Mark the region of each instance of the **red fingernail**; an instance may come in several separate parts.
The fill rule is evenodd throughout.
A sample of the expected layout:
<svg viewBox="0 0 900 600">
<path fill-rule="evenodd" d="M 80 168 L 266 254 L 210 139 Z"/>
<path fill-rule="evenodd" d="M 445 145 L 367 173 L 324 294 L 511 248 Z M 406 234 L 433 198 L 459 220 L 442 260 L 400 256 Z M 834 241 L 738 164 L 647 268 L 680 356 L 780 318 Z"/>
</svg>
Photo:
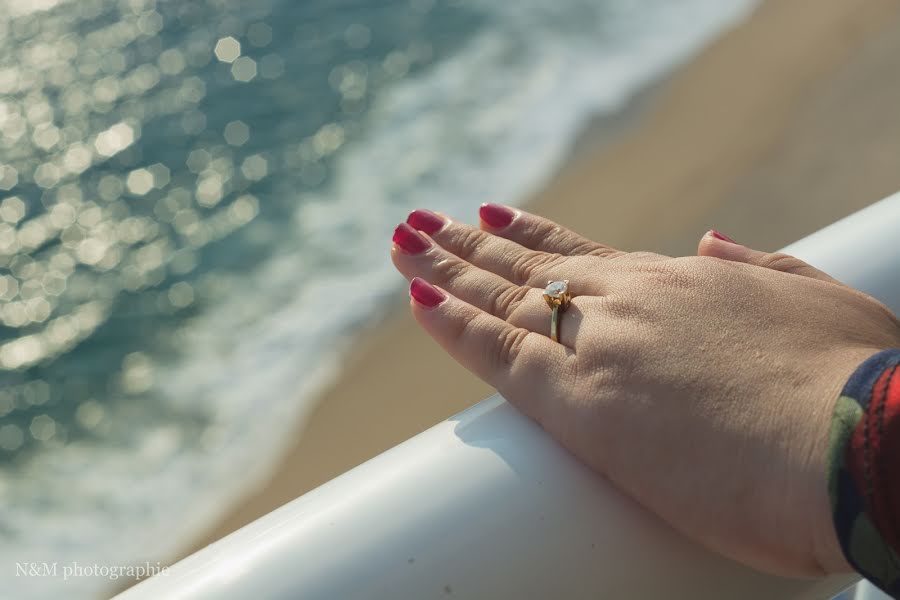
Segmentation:
<svg viewBox="0 0 900 600">
<path fill-rule="evenodd" d="M 406 222 L 416 229 L 424 232 L 430 236 L 440 230 L 444 225 L 445 219 L 441 216 L 429 210 L 423 209 L 416 209 L 408 217 Z"/>
<path fill-rule="evenodd" d="M 410 295 L 415 301 L 426 308 L 432 309 L 436 307 L 447 299 L 447 296 L 440 290 L 423 279 L 416 277 L 411 280 L 410 287 Z"/>
<path fill-rule="evenodd" d="M 401 223 L 395 230 L 392 239 L 393 242 L 405 252 L 413 255 L 422 253 L 430 247 L 430 242 L 415 229 L 407 223 Z"/>
<path fill-rule="evenodd" d="M 729 237 L 715 230 L 710 230 L 709 233 L 711 236 L 717 239 L 731 243 L 738 243 Z"/>
<path fill-rule="evenodd" d="M 509 226 L 517 214 L 513 209 L 503 205 L 491 203 L 485 203 L 480 207 L 479 212 L 481 220 L 494 229 L 500 229 Z"/>
</svg>

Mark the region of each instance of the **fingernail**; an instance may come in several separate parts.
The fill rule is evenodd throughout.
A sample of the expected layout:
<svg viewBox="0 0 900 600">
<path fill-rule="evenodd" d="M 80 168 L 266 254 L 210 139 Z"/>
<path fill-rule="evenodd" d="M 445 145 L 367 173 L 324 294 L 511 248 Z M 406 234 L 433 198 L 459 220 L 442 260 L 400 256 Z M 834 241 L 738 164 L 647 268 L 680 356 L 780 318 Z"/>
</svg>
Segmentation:
<svg viewBox="0 0 900 600">
<path fill-rule="evenodd" d="M 731 243 L 738 243 L 729 237 L 715 230 L 710 230 L 708 234 L 717 239 Z"/>
<path fill-rule="evenodd" d="M 509 226 L 517 214 L 513 209 L 503 205 L 491 203 L 484 203 L 479 210 L 479 215 L 482 221 L 483 221 L 492 228 L 499 229 Z"/>
<path fill-rule="evenodd" d="M 421 278 L 416 277 L 411 280 L 410 287 L 410 295 L 417 303 L 427 308 L 431 309 L 436 307 L 447 299 L 447 296 L 440 290 Z"/>
<path fill-rule="evenodd" d="M 430 247 L 430 242 L 415 229 L 407 223 L 401 223 L 395 230 L 392 239 L 393 242 L 405 252 L 413 255 L 422 253 Z"/>
<path fill-rule="evenodd" d="M 441 216 L 429 210 L 423 209 L 417 209 L 409 214 L 406 222 L 416 229 L 424 232 L 430 236 L 440 230 L 444 225 L 445 219 Z"/>
</svg>

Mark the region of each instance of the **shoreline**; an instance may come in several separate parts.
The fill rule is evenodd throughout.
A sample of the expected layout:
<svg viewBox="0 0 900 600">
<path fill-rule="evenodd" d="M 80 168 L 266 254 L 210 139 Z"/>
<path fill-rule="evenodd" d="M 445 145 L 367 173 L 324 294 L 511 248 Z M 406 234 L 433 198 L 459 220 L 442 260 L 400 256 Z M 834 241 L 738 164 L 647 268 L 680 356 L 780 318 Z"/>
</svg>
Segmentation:
<svg viewBox="0 0 900 600">
<path fill-rule="evenodd" d="M 857 150 L 875 134 L 891 139 L 900 151 L 900 132 L 884 127 L 833 128 L 835 110 L 844 109 L 854 90 L 854 74 L 876 63 L 900 66 L 900 29 L 900 8 L 887 0 L 871 1 L 862 6 L 829 0 L 817 4 L 813 15 L 800 0 L 777 3 L 769 0 L 738 25 L 626 107 L 622 124 L 595 121 L 574 145 L 572 157 L 552 182 L 522 205 L 575 228 L 583 234 L 626 249 L 644 248 L 671 254 L 692 254 L 701 234 L 714 225 L 744 243 L 766 248 L 779 247 L 874 201 L 900 187 L 900 177 L 890 160 L 882 160 L 864 181 L 830 171 L 811 181 L 817 165 L 851 160 L 827 156 L 827 135 L 840 135 L 839 144 Z M 192 544 L 186 555 L 489 395 L 493 391 L 450 360 L 416 326 L 402 303 L 375 329 L 363 331 L 356 348 L 349 352 L 343 375 L 321 395 L 284 456 L 271 469 L 268 485 L 246 494 L 213 529 Z M 877 93 L 881 108 L 865 114 L 889 119 L 891 102 L 900 100 L 900 84 L 884 78 Z M 864 128 L 867 137 L 855 144 L 845 143 Z M 820 193 L 798 195 L 810 186 Z"/>
</svg>

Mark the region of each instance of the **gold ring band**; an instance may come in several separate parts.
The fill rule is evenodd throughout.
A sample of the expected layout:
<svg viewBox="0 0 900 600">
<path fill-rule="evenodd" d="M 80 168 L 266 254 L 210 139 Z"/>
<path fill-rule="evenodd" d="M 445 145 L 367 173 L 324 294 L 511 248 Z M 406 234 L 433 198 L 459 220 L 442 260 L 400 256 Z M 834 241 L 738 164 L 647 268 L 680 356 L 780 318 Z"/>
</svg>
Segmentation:
<svg viewBox="0 0 900 600">
<path fill-rule="evenodd" d="M 544 291 L 543 296 L 551 310 L 550 337 L 553 341 L 559 343 L 559 322 L 561 313 L 565 311 L 571 300 L 571 293 L 568 287 L 568 279 L 561 281 L 550 281 Z"/>
<path fill-rule="evenodd" d="M 550 335 L 551 340 L 555 342 L 559 342 L 558 333 L 559 327 L 559 323 L 560 305 L 554 305 L 552 308 L 551 318 Z"/>
</svg>

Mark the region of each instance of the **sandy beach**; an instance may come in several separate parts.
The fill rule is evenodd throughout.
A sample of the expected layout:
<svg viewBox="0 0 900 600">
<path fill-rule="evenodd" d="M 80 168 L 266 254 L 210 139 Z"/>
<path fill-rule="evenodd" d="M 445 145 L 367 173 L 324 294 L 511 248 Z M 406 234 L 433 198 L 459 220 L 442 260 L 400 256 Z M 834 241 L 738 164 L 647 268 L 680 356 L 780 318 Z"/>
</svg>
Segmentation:
<svg viewBox="0 0 900 600">
<path fill-rule="evenodd" d="M 713 227 L 743 243 L 763 249 L 776 249 L 900 189 L 900 119 L 896 118 L 900 92 L 900 5 L 889 0 L 840 1 L 775 0 L 764 3 L 748 20 L 726 34 L 642 98 L 619 127 L 601 123 L 589 132 L 562 172 L 525 205 L 588 236 L 625 249 L 644 249 L 676 255 L 694 254 L 698 238 Z M 295 443 L 272 469 L 267 484 L 253 490 L 187 552 L 204 546 L 490 394 L 492 390 L 453 362 L 414 323 L 401 296 L 395 312 L 374 330 L 365 334 L 347 362 L 345 373 L 324 395 L 305 423 L 298 424 Z M 476 215 L 450 215 L 462 221 L 475 222 Z"/>
</svg>

